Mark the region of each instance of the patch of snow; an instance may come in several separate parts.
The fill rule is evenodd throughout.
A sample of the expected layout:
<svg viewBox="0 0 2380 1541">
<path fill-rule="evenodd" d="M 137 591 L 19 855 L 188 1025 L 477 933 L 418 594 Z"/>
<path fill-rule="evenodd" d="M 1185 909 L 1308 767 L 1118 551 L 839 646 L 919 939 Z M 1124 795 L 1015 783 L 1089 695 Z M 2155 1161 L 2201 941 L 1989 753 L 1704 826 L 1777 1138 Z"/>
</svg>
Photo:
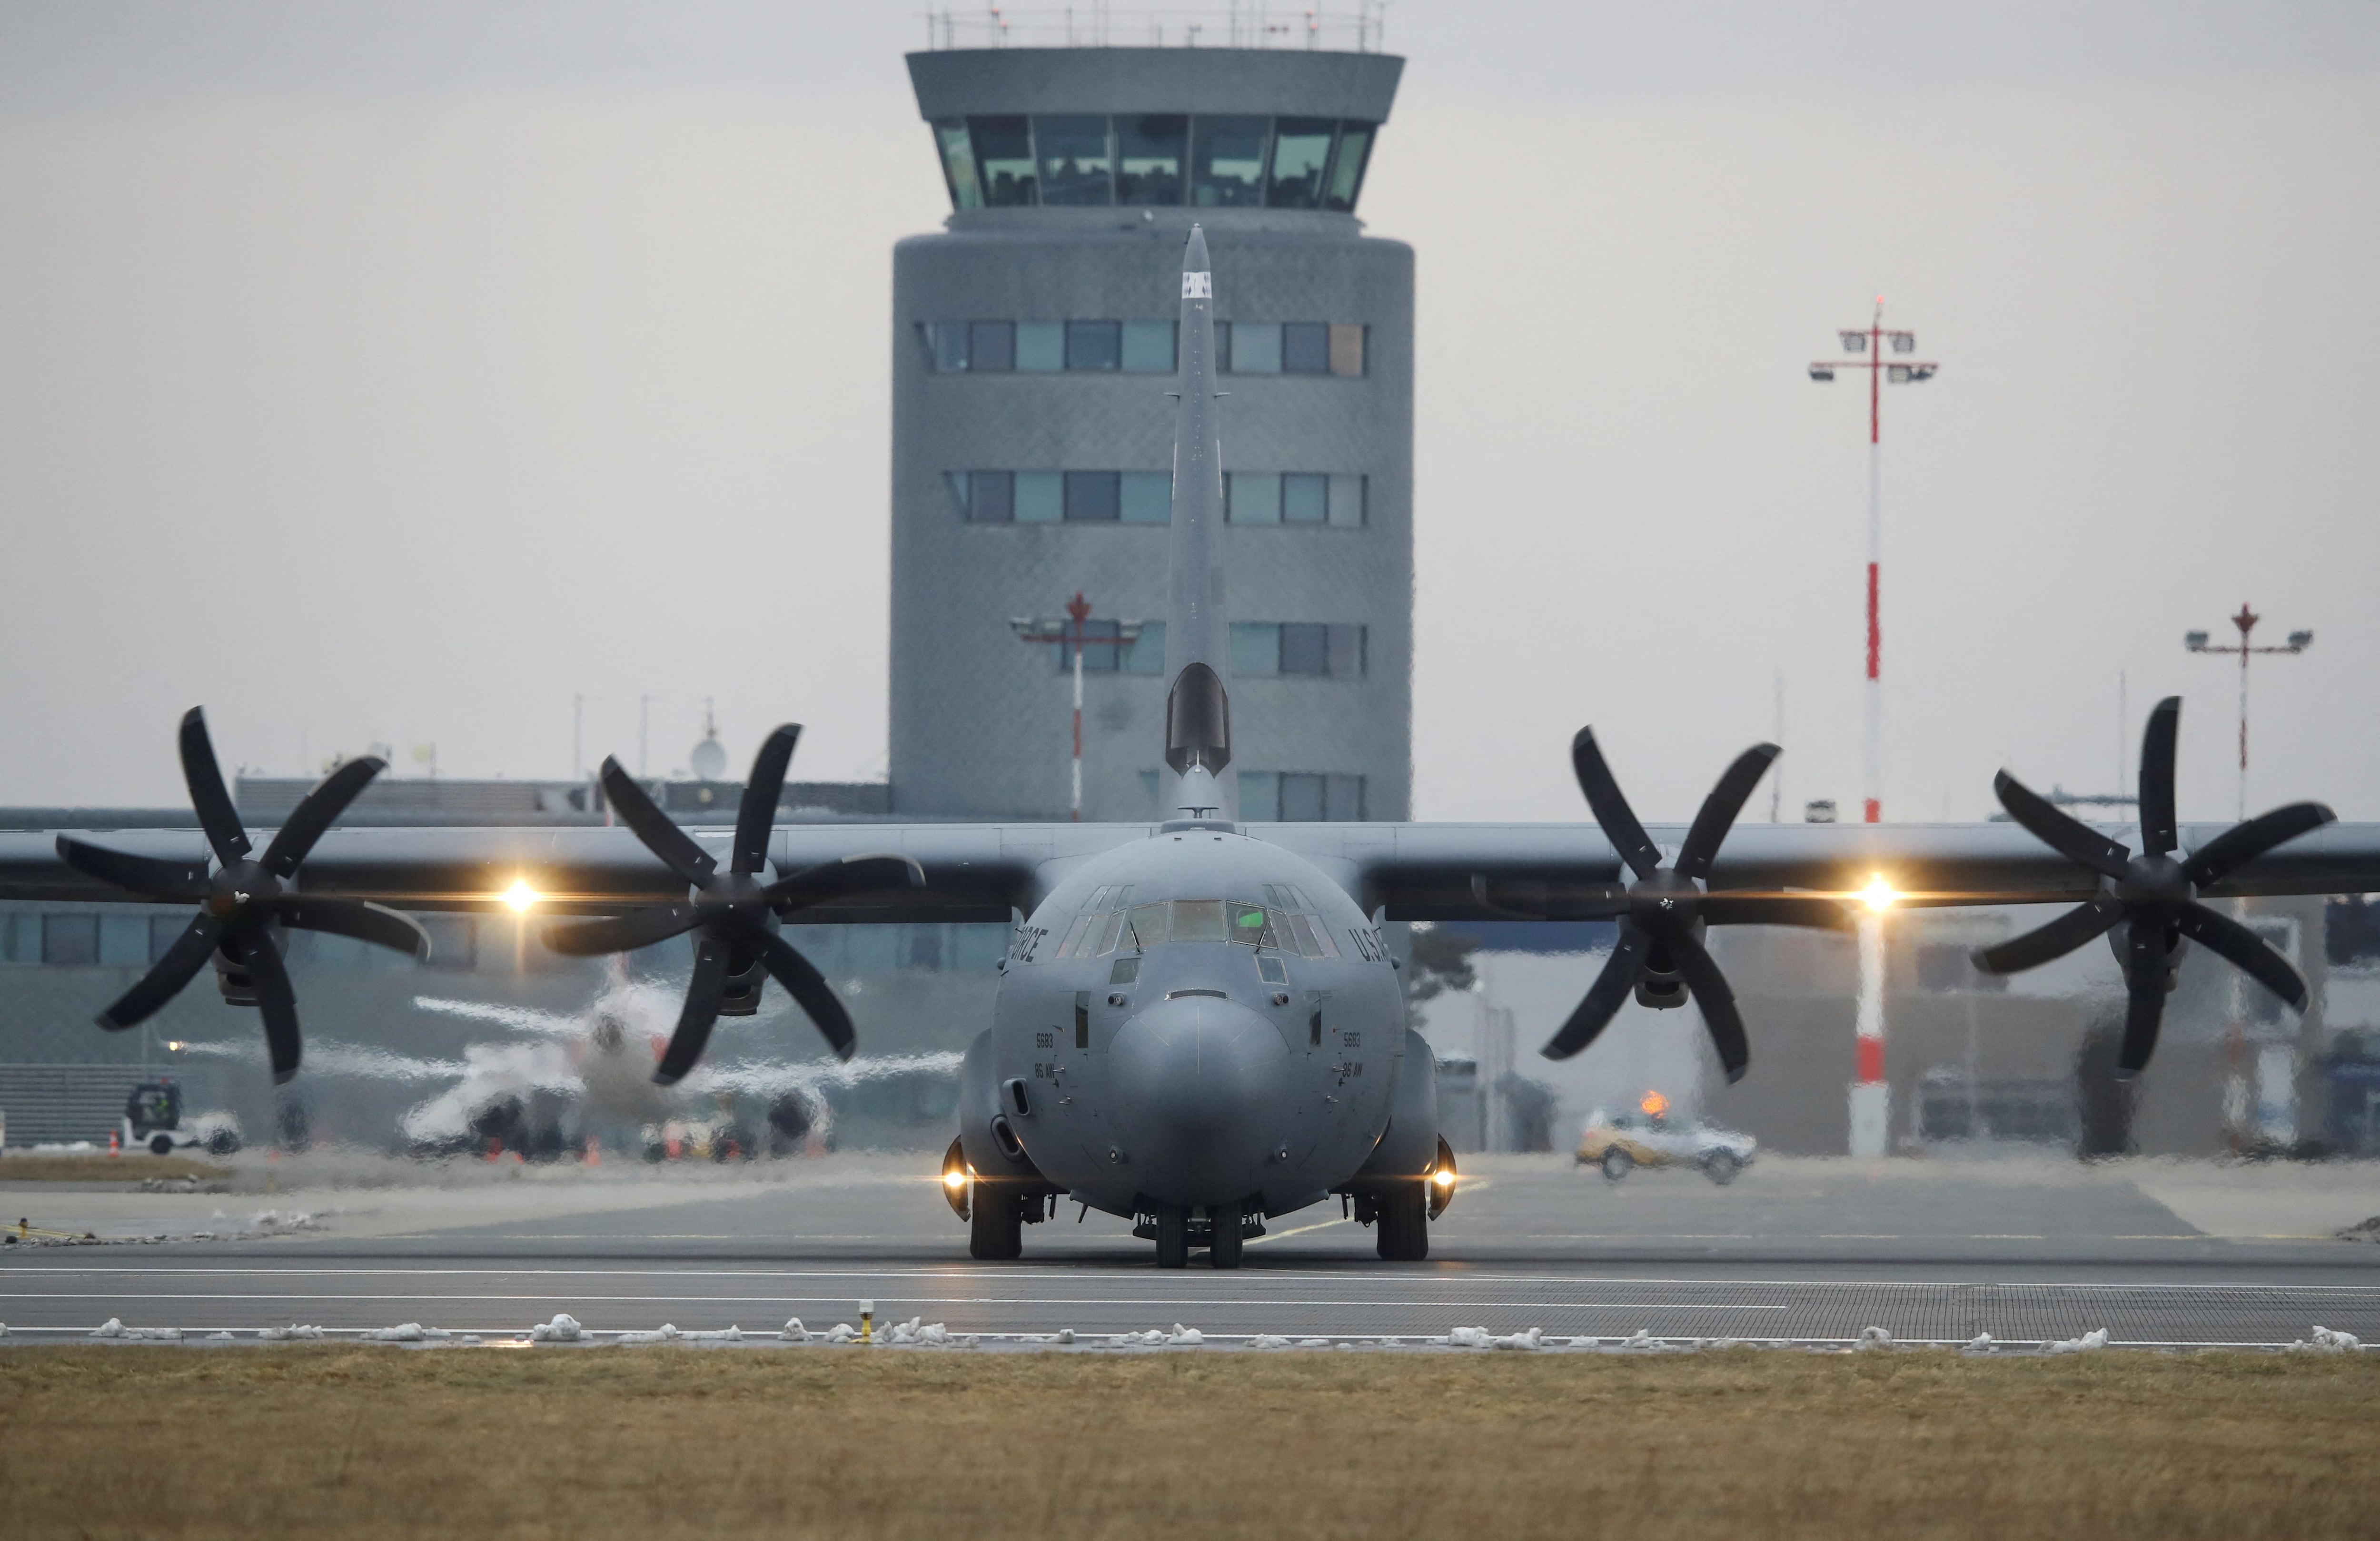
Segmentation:
<svg viewBox="0 0 2380 1541">
<path fill-rule="evenodd" d="M 235 1334 L 227 1330 L 220 1330 L 208 1334 L 205 1341 L 209 1341 L 225 1342 L 237 1341 Z"/>
<path fill-rule="evenodd" d="M 265 1328 L 259 1333 L 262 1341 L 274 1341 L 310 1340 L 321 1340 L 325 1336 L 324 1329 L 319 1326 L 293 1324 L 285 1328 Z"/>
<path fill-rule="evenodd" d="M 409 1322 L 387 1328 L 363 1330 L 358 1336 L 363 1341 L 418 1342 L 451 1339 L 453 1333 L 446 1329 L 426 1328 L 419 1322 Z"/>
<path fill-rule="evenodd" d="M 92 1338 L 119 1341 L 180 1341 L 184 1335 L 179 1328 L 127 1328 L 118 1317 L 112 1317 L 90 1334 Z"/>
<path fill-rule="evenodd" d="M 573 1342 L 580 1341 L 584 1335 L 581 1324 L 566 1313 L 557 1313 L 549 1322 L 533 1326 L 530 1331 L 530 1341 L 535 1342 Z"/>
<path fill-rule="evenodd" d="M 1063 1345 L 1072 1345 L 1075 1341 L 1075 1334 L 1071 1328 L 1062 1329 L 1056 1333 L 1054 1341 L 1058 1343 Z"/>
<path fill-rule="evenodd" d="M 1253 1335 L 1247 1345 L 1252 1349 L 1279 1349 L 1291 1347 L 1291 1340 L 1284 1336 L 1267 1333 Z"/>
<path fill-rule="evenodd" d="M 2317 1325 L 2313 1328 L 2311 1340 L 2301 1340 L 2287 1345 L 2289 1352 L 2342 1353 L 2357 1352 L 2362 1349 L 2360 1339 L 2352 1333 L 2338 1331 Z"/>
<path fill-rule="evenodd" d="M 797 1316 L 789 1318 L 781 1331 L 781 1336 L 784 1341 L 795 1342 L 807 1342 L 812 1337 Z"/>
<path fill-rule="evenodd" d="M 1143 1333 L 1127 1332 L 1111 1336 L 1109 1341 L 1110 1346 L 1122 1347 L 1158 1346 L 1165 1342 L 1166 1335 L 1160 1330 L 1152 1329 Z"/>
<path fill-rule="evenodd" d="M 2046 1352 L 2052 1354 L 2062 1354 L 2094 1351 L 2106 1347 L 2109 1339 L 2108 1329 L 2103 1328 L 2082 1334 L 2076 1338 L 2053 1341 L 2046 1345 Z"/>
<path fill-rule="evenodd" d="M 659 1329 L 651 1331 L 626 1331 L 619 1333 L 613 1341 L 615 1344 L 625 1346 L 640 1346 L 665 1343 L 676 1341 L 684 1336 L 674 1325 L 665 1323 Z"/>
<path fill-rule="evenodd" d="M 1162 1341 L 1171 1346 L 1200 1346 L 1204 1341 L 1203 1333 L 1198 1329 L 1185 1328 L 1177 1322 L 1172 1333 L 1164 1338 Z"/>
<path fill-rule="evenodd" d="M 1636 1332 L 1620 1342 L 1618 1346 L 1621 1350 L 1647 1351 L 1657 1350 L 1662 1345 L 1653 1339 L 1646 1329 L 1639 1329 Z"/>
<path fill-rule="evenodd" d="M 732 1325 L 726 1329 L 711 1330 L 691 1330 L 679 1333 L 677 1337 L 686 1341 L 741 1342 L 744 1337 L 739 1327 Z"/>
<path fill-rule="evenodd" d="M 1966 1344 L 1961 1352 L 1971 1354 L 1988 1354 L 1994 1351 L 1994 1340 L 1988 1332 L 1979 1334 Z"/>
<path fill-rule="evenodd" d="M 948 1346 L 962 1343 L 965 1340 L 949 1332 L 942 1323 L 924 1324 L 921 1317 L 913 1317 L 908 1321 L 894 1325 L 883 1340 L 889 1344 L 902 1346 Z"/>
<path fill-rule="evenodd" d="M 1533 1328 L 1494 1340 L 1492 1346 L 1498 1350 L 1537 1351 L 1545 1345 L 1542 1329 Z"/>
<path fill-rule="evenodd" d="M 1854 1347 L 1863 1352 L 1893 1347 L 1893 1340 L 1888 1331 L 1877 1326 L 1866 1326 L 1860 1330 Z"/>
<path fill-rule="evenodd" d="M 1457 1327 L 1451 1329 L 1445 1337 L 1438 1341 L 1447 1346 L 1468 1348 L 1487 1348 L 1493 1341 L 1492 1335 L 1482 1327 Z"/>
<path fill-rule="evenodd" d="M 831 1343 L 846 1343 L 856 1341 L 858 1336 L 857 1330 L 846 1323 L 839 1323 L 824 1335 L 825 1341 Z"/>
<path fill-rule="evenodd" d="M 1299 1341 L 1297 1346 L 1303 1348 L 1323 1348 L 1330 1346 L 1330 1340 L 1324 1338 L 1308 1338 Z"/>
</svg>

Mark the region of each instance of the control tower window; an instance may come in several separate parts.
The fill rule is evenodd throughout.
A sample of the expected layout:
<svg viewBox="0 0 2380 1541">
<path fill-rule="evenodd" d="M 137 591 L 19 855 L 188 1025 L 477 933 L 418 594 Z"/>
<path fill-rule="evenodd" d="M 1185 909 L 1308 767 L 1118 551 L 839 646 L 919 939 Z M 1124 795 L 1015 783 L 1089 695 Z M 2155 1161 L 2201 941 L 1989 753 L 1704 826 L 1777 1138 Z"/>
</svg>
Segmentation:
<svg viewBox="0 0 2380 1541">
<path fill-rule="evenodd" d="M 976 175 L 976 164 L 965 120 L 946 119 L 934 123 L 935 136 L 953 208 L 963 210 L 980 208 L 983 200 Z"/>
<path fill-rule="evenodd" d="M 1124 372 L 1172 374 L 1178 369 L 1175 349 L 1178 323 L 1172 321 L 1157 322 L 1124 322 L 1122 327 L 1122 368 Z"/>
<path fill-rule="evenodd" d="M 1070 471 L 1063 473 L 1063 521 L 1112 523 L 1120 521 L 1120 473 L 1113 471 Z"/>
<path fill-rule="evenodd" d="M 1282 328 L 1280 322 L 1234 322 L 1229 324 L 1228 333 L 1219 325 L 1219 347 L 1222 354 L 1222 369 L 1236 373 L 1280 373 L 1282 366 Z"/>
<path fill-rule="evenodd" d="M 1183 115 L 1142 115 L 1120 116 L 1115 121 L 1117 168 L 1115 202 L 1126 205 L 1179 205 L 1183 200 L 1183 174 L 1187 147 L 1189 119 Z"/>
<path fill-rule="evenodd" d="M 1270 175 L 1267 187 L 1266 204 L 1271 208 L 1313 209 L 1321 207 L 1325 190 L 1324 178 L 1336 125 L 1333 120 L 1285 117 L 1278 120 Z"/>
<path fill-rule="evenodd" d="M 968 120 L 985 206 L 1032 205 L 1036 200 L 1035 165 L 1027 121 L 1024 116 L 978 116 Z"/>
<path fill-rule="evenodd" d="M 961 365 L 972 372 L 1009 372 L 1014 366 L 1014 326 L 1009 322 L 984 321 L 969 322 L 967 330 L 966 358 Z"/>
<path fill-rule="evenodd" d="M 1191 203 L 1198 207 L 1260 207 L 1270 120 L 1260 116 L 1200 115 L 1195 122 Z"/>
<path fill-rule="evenodd" d="M 1111 321 L 1076 321 L 1065 322 L 1065 365 L 1069 370 L 1115 371 L 1121 366 L 1121 323 Z"/>
<path fill-rule="evenodd" d="M 1352 212 L 1357 200 L 1377 125 L 1349 120 L 1342 124 L 1336 155 L 1328 178 L 1322 207 L 1334 212 Z"/>
<path fill-rule="evenodd" d="M 1114 201 L 1111 181 L 1112 163 L 1108 119 L 1102 115 L 1038 115 L 1033 121 L 1034 144 L 1038 162 L 1040 200 L 1043 205 L 1103 206 Z"/>
<path fill-rule="evenodd" d="M 1281 370 L 1285 373 L 1303 374 L 1323 374 L 1330 372 L 1330 326 L 1325 322 L 1286 322 L 1281 325 Z"/>
</svg>

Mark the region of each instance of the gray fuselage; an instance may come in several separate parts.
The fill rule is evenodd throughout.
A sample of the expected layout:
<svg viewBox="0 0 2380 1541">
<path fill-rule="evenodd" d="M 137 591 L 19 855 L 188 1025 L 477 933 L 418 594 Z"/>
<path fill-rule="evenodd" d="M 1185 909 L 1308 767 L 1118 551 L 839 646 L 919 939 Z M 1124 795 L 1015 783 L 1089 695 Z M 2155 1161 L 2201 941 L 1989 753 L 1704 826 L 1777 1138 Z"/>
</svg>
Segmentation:
<svg viewBox="0 0 2380 1541">
<path fill-rule="evenodd" d="M 992 1026 L 970 1053 L 971 1110 L 996 1099 L 1031 1161 L 1048 1182 L 1101 1210 L 1128 1216 L 1150 1201 L 1188 1207 L 1253 1199 L 1269 1216 L 1314 1204 L 1357 1175 L 1386 1132 L 1406 1050 L 1405 1016 L 1394 969 L 1377 929 L 1351 898 L 1307 861 L 1281 848 L 1220 827 L 1175 827 L 1088 860 L 1049 894 L 1019 930 L 1005 965 Z M 971 1158 L 987 1143 L 982 1130 L 964 1131 Z"/>
</svg>

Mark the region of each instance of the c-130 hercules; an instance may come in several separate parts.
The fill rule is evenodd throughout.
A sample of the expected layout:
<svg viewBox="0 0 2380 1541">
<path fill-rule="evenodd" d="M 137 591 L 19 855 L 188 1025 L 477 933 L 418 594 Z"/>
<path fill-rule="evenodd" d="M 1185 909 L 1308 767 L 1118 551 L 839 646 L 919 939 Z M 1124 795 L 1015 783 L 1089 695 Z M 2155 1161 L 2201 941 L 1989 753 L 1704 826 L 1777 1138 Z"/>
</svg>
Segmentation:
<svg viewBox="0 0 2380 1541">
<path fill-rule="evenodd" d="M 1234 819 L 1212 271 L 1202 230 L 1192 227 L 1184 263 L 1167 644 L 1166 765 L 1174 819 L 1159 824 L 773 825 L 797 727 L 779 727 L 759 749 L 732 836 L 679 830 L 613 759 L 601 775 L 625 830 L 331 829 L 382 762 L 351 761 L 326 777 L 256 858 L 226 793 L 199 710 L 182 722 L 181 759 L 202 833 L 0 835 L 0 899 L 197 901 L 189 928 L 143 979 L 97 1018 L 111 1030 L 137 1025 L 212 963 L 225 1001 L 261 1010 L 276 1081 L 296 1074 L 302 1048 L 280 940 L 288 928 L 322 929 L 420 954 L 428 942 L 403 910 L 495 910 L 524 883 L 551 912 L 603 917 L 549 926 L 548 945 L 572 954 L 622 952 L 690 933 L 696 958 L 684 1009 L 654 1078 L 672 1085 L 694 1067 L 720 1014 L 750 1014 L 774 977 L 847 1060 L 856 1035 L 840 999 L 779 932 L 783 922 L 1013 922 L 992 1019 L 964 1055 L 959 1127 L 941 1176 L 978 1259 L 1012 1258 L 1060 1194 L 1134 1222 L 1164 1268 L 1182 1268 L 1195 1246 L 1228 1268 L 1268 1220 L 1341 1195 L 1390 1260 L 1420 1260 L 1456 1186 L 1453 1157 L 1438 1131 L 1433 1056 L 1410 1028 L 1380 925 L 1391 920 L 1612 919 L 1618 938 L 1598 978 L 1543 1051 L 1560 1060 L 1588 1046 L 1631 994 L 1654 1009 L 1695 1002 L 1730 1082 L 1750 1063 L 1746 1026 L 1702 939 L 1710 925 L 1842 926 L 1855 896 L 1878 883 L 1919 904 L 2071 903 L 2066 916 L 1976 957 L 1987 971 L 2022 971 L 2107 935 L 2124 969 L 2130 1002 L 2119 1067 L 2136 1073 L 2149 1059 L 2184 938 L 2212 949 L 2298 1008 L 2306 986 L 2285 958 L 2201 898 L 2380 890 L 2380 825 L 2338 825 L 2321 805 L 2295 804 L 2228 830 L 2175 823 L 2176 698 L 2151 712 L 2141 762 L 2139 826 L 2108 833 L 2073 819 L 2002 772 L 1995 786 L 2013 825 L 1731 825 L 1779 749 L 1760 744 L 1734 760 L 1687 828 L 1639 824 L 1587 729 L 1572 745 L 1572 766 L 1596 825 L 1240 824 Z"/>
</svg>

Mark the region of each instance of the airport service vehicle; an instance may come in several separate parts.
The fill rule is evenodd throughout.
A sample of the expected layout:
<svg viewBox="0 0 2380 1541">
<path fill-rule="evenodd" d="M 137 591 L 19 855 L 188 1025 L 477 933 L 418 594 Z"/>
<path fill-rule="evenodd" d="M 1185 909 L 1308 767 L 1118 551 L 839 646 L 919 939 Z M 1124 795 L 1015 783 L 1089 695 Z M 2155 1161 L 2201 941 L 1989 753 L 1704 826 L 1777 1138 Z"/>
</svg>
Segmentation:
<svg viewBox="0 0 2380 1541">
<path fill-rule="evenodd" d="M 383 763 L 368 758 L 334 769 L 257 852 L 225 789 L 201 711 L 183 718 L 179 751 L 199 831 L 0 834 L 0 898 L 191 904 L 189 927 L 148 974 L 97 1017 L 107 1030 L 134 1026 L 208 968 L 225 1001 L 259 1011 L 276 1080 L 298 1073 L 303 1045 L 280 940 L 290 928 L 331 931 L 419 956 L 429 941 L 406 910 L 543 910 L 547 945 L 569 954 L 614 953 L 688 936 L 695 954 L 684 1005 L 653 1078 L 674 1086 L 697 1066 L 719 1016 L 752 1013 L 771 979 L 791 994 L 842 1058 L 857 1041 L 852 1016 L 815 967 L 780 935 L 783 923 L 996 921 L 1014 926 L 992 1015 L 965 1052 L 957 1129 L 941 1179 L 978 1259 L 1012 1258 L 1062 1195 L 1132 1222 L 1171 1268 L 1199 1245 L 1222 1268 L 1269 1220 L 1337 1198 L 1375 1232 L 1384 1259 L 1420 1260 L 1459 1179 L 1438 1126 L 1432 1055 L 1407 1025 L 1382 925 L 1398 920 L 1615 920 L 1617 940 L 1596 981 L 1542 1051 L 1564 1059 L 1590 1045 L 1630 997 L 1655 1010 L 1694 1004 L 1730 1081 L 1751 1063 L 1748 1027 L 1703 939 L 1712 925 L 1841 926 L 1855 903 L 2067 904 L 2066 914 L 1978 957 L 1988 971 L 2029 969 L 2106 936 L 2122 962 L 2130 1003 L 2119 1066 L 2135 1073 L 2149 1061 L 2184 941 L 2212 949 L 2293 1006 L 2307 989 L 2288 960 L 2206 900 L 2380 891 L 2380 825 L 2338 825 L 2322 805 L 2297 803 L 2233 827 L 2179 825 L 2173 798 L 2179 698 L 2149 714 L 2136 827 L 2084 825 L 2002 772 L 1995 785 L 2010 825 L 1734 825 L 1779 748 L 1758 744 L 1729 765 L 1687 828 L 1641 824 L 1590 729 L 1572 740 L 1571 765 L 1595 824 L 1243 824 L 1235 810 L 1213 269 L 1202 229 L 1189 227 L 1183 267 L 1166 618 L 1165 822 L 776 825 L 777 802 L 799 729 L 780 727 L 759 747 L 732 833 L 681 831 L 613 759 L 601 782 L 620 827 L 547 830 L 331 828 Z"/>
<path fill-rule="evenodd" d="M 1646 1107 L 1643 1110 L 1614 1115 L 1600 1108 L 1589 1113 L 1574 1157 L 1578 1165 L 1598 1165 L 1607 1179 L 1617 1183 L 1637 1167 L 1693 1166 L 1720 1186 L 1730 1183 L 1754 1160 L 1756 1143 L 1750 1135 L 1670 1116 L 1664 1108 Z"/>
<path fill-rule="evenodd" d="M 127 1150 L 145 1146 L 153 1155 L 165 1156 L 179 1148 L 200 1147 L 212 1156 L 229 1156 L 241 1148 L 241 1131 L 236 1116 L 226 1112 L 205 1113 L 184 1123 L 182 1088 L 170 1079 L 137 1085 L 129 1096 L 120 1127 L 121 1142 Z"/>
</svg>

